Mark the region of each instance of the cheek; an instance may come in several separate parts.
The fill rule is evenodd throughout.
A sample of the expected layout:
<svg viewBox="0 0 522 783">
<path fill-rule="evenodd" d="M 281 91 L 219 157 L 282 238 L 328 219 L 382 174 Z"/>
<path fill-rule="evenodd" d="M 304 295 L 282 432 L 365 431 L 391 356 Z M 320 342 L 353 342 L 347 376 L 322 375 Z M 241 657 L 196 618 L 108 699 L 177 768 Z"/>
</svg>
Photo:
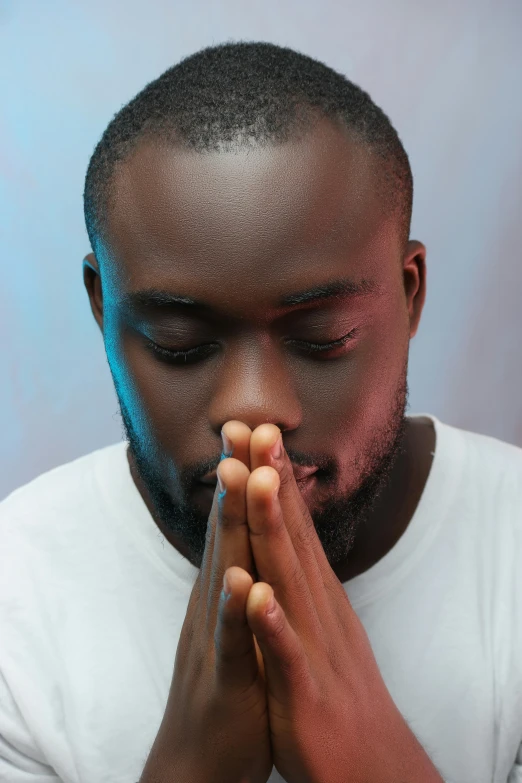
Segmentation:
<svg viewBox="0 0 522 783">
<path fill-rule="evenodd" d="M 406 329 L 399 328 L 394 323 L 387 328 L 376 331 L 368 345 L 363 361 L 362 377 L 363 393 L 368 407 L 375 405 L 385 406 L 387 400 L 393 401 L 402 382 L 407 364 L 409 345 L 409 336 Z M 387 413 L 383 409 L 382 414 Z"/>
<path fill-rule="evenodd" d="M 111 354 L 109 361 L 118 395 L 124 405 L 131 420 L 135 433 L 142 443 L 146 443 L 166 454 L 172 454 L 174 445 L 187 442 L 187 422 L 192 432 L 195 428 L 200 413 L 198 399 L 198 385 L 189 373 L 176 373 L 167 365 L 160 362 L 135 340 L 123 338 L 119 343 L 113 343 Z"/>
<path fill-rule="evenodd" d="M 325 444 L 325 450 L 337 451 L 345 456 L 348 464 L 352 464 L 367 451 L 372 441 L 385 429 L 395 413 L 398 401 L 403 392 L 409 344 L 407 329 L 395 322 L 372 330 L 350 355 L 338 363 L 325 363 L 317 372 L 315 376 L 302 383 L 304 406 L 314 421 L 313 428 L 320 442 Z"/>
<path fill-rule="evenodd" d="M 409 349 L 409 317 L 402 290 L 397 290 L 394 296 L 387 301 L 382 301 L 382 305 L 375 314 L 361 360 L 360 385 L 360 403 L 370 416 L 370 411 L 377 409 L 374 415 L 379 419 L 387 418 L 389 406 L 396 402 L 397 395 L 403 384 Z"/>
</svg>

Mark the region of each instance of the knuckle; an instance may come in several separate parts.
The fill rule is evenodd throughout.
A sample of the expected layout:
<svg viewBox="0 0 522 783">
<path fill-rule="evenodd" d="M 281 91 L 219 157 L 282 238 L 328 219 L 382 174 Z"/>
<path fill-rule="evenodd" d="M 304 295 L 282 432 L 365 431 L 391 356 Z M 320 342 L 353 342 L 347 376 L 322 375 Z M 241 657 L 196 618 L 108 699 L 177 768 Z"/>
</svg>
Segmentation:
<svg viewBox="0 0 522 783">
<path fill-rule="evenodd" d="M 285 520 L 281 512 L 273 515 L 269 515 L 265 522 L 256 533 L 262 536 L 274 537 L 274 541 L 279 540 L 284 537 L 285 525 Z"/>
<path fill-rule="evenodd" d="M 243 518 L 239 511 L 233 508 L 228 508 L 223 510 L 220 514 L 219 519 L 219 524 L 222 529 L 233 529 L 245 524 L 247 523 Z"/>
<path fill-rule="evenodd" d="M 324 580 L 324 585 L 327 593 L 333 605 L 337 605 L 340 600 L 344 603 L 347 597 L 344 587 L 335 574 L 334 574 L 332 579 L 329 574 Z"/>
<path fill-rule="evenodd" d="M 286 628 L 286 619 L 283 613 L 278 612 L 274 618 L 271 624 L 270 632 L 270 636 L 276 641 L 283 636 Z"/>
<path fill-rule="evenodd" d="M 283 469 L 279 474 L 280 482 L 280 486 L 286 489 L 290 487 L 292 483 L 293 479 L 293 472 L 285 462 Z"/>
<path fill-rule="evenodd" d="M 295 525 L 292 531 L 292 537 L 296 540 L 296 544 L 302 549 L 308 550 L 311 545 L 311 532 L 309 524 L 304 524 L 300 523 Z"/>
<path fill-rule="evenodd" d="M 216 653 L 221 661 L 225 663 L 234 661 L 237 662 L 247 658 L 251 651 L 250 646 L 246 639 L 232 644 L 223 639 L 222 635 L 216 627 L 216 631 L 214 635 L 214 641 Z"/>
<path fill-rule="evenodd" d="M 246 657 L 251 651 L 251 647 L 246 630 L 246 623 L 237 618 L 232 616 L 221 608 L 214 632 L 214 644 L 216 653 L 223 662 L 240 660 Z"/>
<path fill-rule="evenodd" d="M 305 597 L 308 593 L 308 584 L 305 573 L 299 563 L 293 567 L 291 571 L 290 582 L 294 587 L 301 597 Z"/>
<path fill-rule="evenodd" d="M 246 508 L 241 499 L 234 495 L 226 497 L 226 495 L 218 500 L 218 525 L 222 528 L 233 528 L 246 523 Z"/>
</svg>

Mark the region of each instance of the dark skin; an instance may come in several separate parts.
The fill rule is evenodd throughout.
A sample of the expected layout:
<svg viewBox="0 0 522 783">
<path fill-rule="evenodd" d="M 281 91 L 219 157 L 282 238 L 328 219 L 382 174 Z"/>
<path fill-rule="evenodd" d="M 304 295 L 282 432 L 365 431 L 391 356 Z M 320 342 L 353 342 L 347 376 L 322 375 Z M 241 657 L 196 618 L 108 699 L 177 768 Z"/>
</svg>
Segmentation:
<svg viewBox="0 0 522 783">
<path fill-rule="evenodd" d="M 409 342 L 417 330 L 426 294 L 425 247 L 417 241 L 403 242 L 398 217 L 385 204 L 377 159 L 339 127 L 324 119 L 303 135 L 281 145 L 202 154 L 177 147 L 142 142 L 116 172 L 103 243 L 84 261 L 84 278 L 94 316 L 101 329 L 127 435 L 130 473 L 152 516 L 169 542 L 199 568 L 181 634 L 165 713 L 141 780 L 267 780 L 273 763 L 288 783 L 355 780 L 442 781 L 391 698 L 375 661 L 368 638 L 341 585 L 381 559 L 403 534 L 415 510 L 429 473 L 435 437 L 430 422 L 404 419 Z M 222 494 L 198 480 L 215 468 L 226 489 Z M 320 468 L 308 483 L 297 482 L 299 466 Z M 230 598 L 219 595 L 224 574 L 230 582 Z M 281 432 L 281 458 L 271 451 Z"/>
<path fill-rule="evenodd" d="M 327 461 L 329 482 L 319 480 L 303 494 L 312 515 L 326 498 L 349 494 L 359 486 L 365 467 L 371 470 L 375 441 L 383 443 L 406 369 L 409 341 L 417 331 L 426 293 L 425 247 L 415 240 L 402 247 L 397 216 L 386 214 L 367 150 L 325 119 L 301 139 L 262 149 L 206 154 L 142 142 L 117 173 L 102 260 L 89 253 L 84 262 L 84 278 L 94 316 L 103 334 L 118 393 L 168 492 L 173 496 L 180 490 L 173 476 L 187 465 L 218 464 L 223 424 L 234 419 L 245 423 L 252 431 L 263 422 L 275 423 L 282 431 L 286 451 Z M 389 551 L 407 528 L 426 482 L 434 448 L 434 430 L 428 421 L 407 421 L 402 451 L 364 526 L 359 526 L 348 556 L 330 564 L 342 583 L 369 568 Z M 210 318 L 190 307 L 126 309 L 120 305 L 123 295 L 153 288 L 208 302 L 217 312 Z M 293 307 L 277 306 L 282 296 L 341 279 L 368 283 L 368 291 Z M 128 455 L 132 476 L 151 514 L 169 542 L 194 564 L 200 567 L 202 551 L 195 551 L 161 519 L 130 450 Z M 194 364 L 170 365 L 147 349 L 147 337 L 165 348 L 184 349 L 213 342 L 213 353 Z M 288 343 L 289 339 L 326 344 L 352 332 L 349 343 L 317 358 Z M 211 509 L 213 489 L 191 486 L 190 501 L 204 519 Z"/>
</svg>

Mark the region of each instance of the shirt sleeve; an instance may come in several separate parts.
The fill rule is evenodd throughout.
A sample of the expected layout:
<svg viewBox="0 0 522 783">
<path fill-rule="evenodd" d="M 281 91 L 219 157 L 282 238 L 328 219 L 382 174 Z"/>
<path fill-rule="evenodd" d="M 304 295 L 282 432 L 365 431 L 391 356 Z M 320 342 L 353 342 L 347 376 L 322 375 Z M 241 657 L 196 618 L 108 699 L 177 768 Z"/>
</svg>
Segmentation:
<svg viewBox="0 0 522 783">
<path fill-rule="evenodd" d="M 33 742 L 25 722 L 18 708 L 4 677 L 0 670 L 0 783 L 65 783 L 62 779 L 57 776 L 55 771 L 47 764 Z"/>
<path fill-rule="evenodd" d="M 519 747 L 516 759 L 514 764 L 511 770 L 507 783 L 522 783 L 522 742 Z"/>
</svg>

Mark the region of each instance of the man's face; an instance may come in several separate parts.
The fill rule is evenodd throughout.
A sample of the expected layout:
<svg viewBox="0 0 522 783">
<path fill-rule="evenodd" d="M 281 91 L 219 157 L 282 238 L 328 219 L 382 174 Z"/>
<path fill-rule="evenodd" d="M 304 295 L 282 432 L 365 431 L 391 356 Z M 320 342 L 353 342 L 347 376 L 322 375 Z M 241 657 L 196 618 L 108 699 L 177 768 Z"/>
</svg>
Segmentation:
<svg viewBox="0 0 522 783">
<path fill-rule="evenodd" d="M 183 543 L 196 567 L 201 565 L 214 488 L 199 481 L 218 465 L 222 450 L 221 427 L 232 418 L 254 428 L 269 421 L 282 429 L 284 445 L 295 466 L 316 466 L 320 469 L 303 493 L 330 564 L 343 560 L 353 545 L 356 530 L 390 472 L 403 433 L 409 339 L 418 321 L 411 304 L 415 273 L 406 270 L 397 217 L 385 216 L 367 151 L 325 120 L 304 137 L 281 145 L 207 154 L 143 142 L 116 174 L 108 218 L 108 238 L 102 258 L 103 328 L 106 349 L 134 464 L 153 502 L 154 516 Z M 288 296 L 341 281 L 350 283 L 344 296 L 283 304 Z M 202 302 L 204 307 L 168 302 L 168 295 Z M 163 304 L 138 293 L 163 292 Z M 340 342 L 328 351 L 314 350 L 313 345 Z M 192 351 L 177 357 L 167 352 Z"/>
</svg>

